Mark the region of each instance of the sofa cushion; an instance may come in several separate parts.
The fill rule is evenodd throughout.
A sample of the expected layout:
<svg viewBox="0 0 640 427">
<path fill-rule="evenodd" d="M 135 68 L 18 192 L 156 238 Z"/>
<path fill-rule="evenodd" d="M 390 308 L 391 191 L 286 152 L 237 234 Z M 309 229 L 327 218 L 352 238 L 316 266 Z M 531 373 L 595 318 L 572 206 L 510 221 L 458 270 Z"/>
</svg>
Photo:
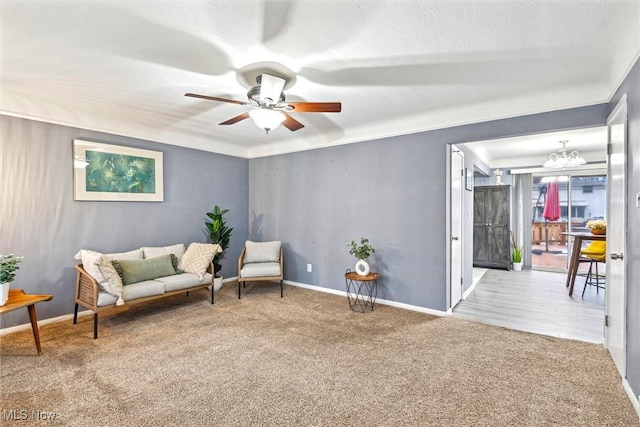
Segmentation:
<svg viewBox="0 0 640 427">
<path fill-rule="evenodd" d="M 245 264 L 242 268 L 240 273 L 242 278 L 259 277 L 265 277 L 280 276 L 280 266 L 279 262 L 261 262 L 259 263 L 255 263 Z"/>
<path fill-rule="evenodd" d="M 142 247 L 144 258 L 152 258 L 157 257 L 162 255 L 173 254 L 178 258 L 181 258 L 185 251 L 185 245 L 181 243 L 173 245 L 160 247 Z"/>
<path fill-rule="evenodd" d="M 154 279 L 159 277 L 168 276 L 176 274 L 171 261 L 171 256 L 168 254 L 153 258 L 136 260 L 117 260 L 117 263 L 121 268 L 124 280 L 124 285 L 129 285 L 140 282 Z"/>
<path fill-rule="evenodd" d="M 132 251 L 120 253 L 105 254 L 90 250 L 86 250 L 82 249 L 76 254 L 74 258 L 82 262 L 85 271 L 95 279 L 103 290 L 107 290 L 106 280 L 98 268 L 98 264 L 100 261 L 100 257 L 105 256 L 108 260 L 121 259 L 129 260 L 138 259 L 142 259 L 142 249 L 137 249 Z"/>
<path fill-rule="evenodd" d="M 260 242 L 246 241 L 245 248 L 244 263 L 280 262 L 280 255 L 281 241 Z"/>
<path fill-rule="evenodd" d="M 165 292 L 169 292 L 182 289 L 188 288 L 206 283 L 211 283 L 212 276 L 210 273 L 206 273 L 203 277 L 203 280 L 201 281 L 198 275 L 191 273 L 183 273 L 175 275 L 157 278 L 155 280 L 163 283 L 165 287 Z"/>
<path fill-rule="evenodd" d="M 159 281 L 153 280 L 149 280 L 125 286 L 123 296 L 124 300 L 129 301 L 145 297 L 160 295 L 164 293 L 165 285 Z M 115 304 L 117 300 L 117 297 L 107 292 L 100 292 L 98 295 L 98 306 L 106 306 Z"/>
<path fill-rule="evenodd" d="M 194 242 L 190 244 L 184 254 L 180 259 L 179 268 L 185 272 L 197 274 L 202 281 L 206 272 L 206 271 L 214 257 L 215 254 L 222 252 L 220 245 L 214 244 L 206 244 Z"/>
</svg>

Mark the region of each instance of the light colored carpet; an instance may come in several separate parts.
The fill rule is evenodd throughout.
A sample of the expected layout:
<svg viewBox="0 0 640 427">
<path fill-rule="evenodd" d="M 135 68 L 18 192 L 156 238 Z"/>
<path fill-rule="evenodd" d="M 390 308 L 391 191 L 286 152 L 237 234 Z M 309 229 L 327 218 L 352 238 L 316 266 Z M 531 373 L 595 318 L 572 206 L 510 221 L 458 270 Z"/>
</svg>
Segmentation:
<svg viewBox="0 0 640 427">
<path fill-rule="evenodd" d="M 233 425 L 302 425 L 573 426 L 640 426 L 607 351 L 599 345 L 534 335 L 449 317 L 441 318 L 380 305 L 371 314 L 348 311 L 346 298 L 287 286 L 282 300 L 276 284 L 249 285 L 243 299 L 238 301 L 234 284 L 225 284 L 211 307 L 207 290 L 146 304 L 115 309 L 111 315 L 102 315 L 99 340 L 93 340 L 91 316 L 80 318 L 78 326 L 69 321 L 41 327 L 43 356 L 37 357 L 31 331 L 18 332 L 0 338 L 0 394 L 5 425 L 7 410 L 55 412 L 54 425 L 82 426 Z M 43 425 L 30 418 L 19 425 Z"/>
</svg>

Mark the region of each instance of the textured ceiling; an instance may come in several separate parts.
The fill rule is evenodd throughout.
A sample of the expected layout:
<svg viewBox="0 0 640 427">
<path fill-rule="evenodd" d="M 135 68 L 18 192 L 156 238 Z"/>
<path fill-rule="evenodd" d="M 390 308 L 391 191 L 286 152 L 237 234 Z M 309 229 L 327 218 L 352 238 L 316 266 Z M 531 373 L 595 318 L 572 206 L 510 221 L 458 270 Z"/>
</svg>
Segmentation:
<svg viewBox="0 0 640 427">
<path fill-rule="evenodd" d="M 607 102 L 638 56 L 640 45 L 640 7 L 637 1 L 571 2 L 567 1 L 457 2 L 401 1 L 301 1 L 43 2 L 1 1 L 1 84 L 0 113 L 239 156 L 251 157 L 316 148 L 500 118 Z M 342 101 L 342 114 L 292 113 L 306 127 L 293 133 L 282 126 L 266 135 L 248 119 L 231 126 L 218 126 L 220 122 L 247 111 L 247 107 L 184 97 L 186 92 L 244 100 L 255 75 L 267 71 L 289 79 L 285 91 L 288 101 Z"/>
</svg>

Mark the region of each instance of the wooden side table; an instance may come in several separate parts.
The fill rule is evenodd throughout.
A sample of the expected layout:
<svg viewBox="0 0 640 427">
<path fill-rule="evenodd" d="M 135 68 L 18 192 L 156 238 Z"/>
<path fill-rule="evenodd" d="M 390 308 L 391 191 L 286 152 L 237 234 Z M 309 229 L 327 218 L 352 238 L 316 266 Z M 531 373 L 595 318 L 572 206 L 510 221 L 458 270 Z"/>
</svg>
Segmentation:
<svg viewBox="0 0 640 427">
<path fill-rule="evenodd" d="M 48 301 L 52 299 L 53 295 L 31 295 L 27 294 L 21 289 L 10 289 L 7 302 L 4 306 L 0 306 L 0 315 L 23 307 L 27 307 L 32 327 L 34 337 L 38 353 L 38 356 L 42 354 L 36 313 L 35 304 L 44 301 Z"/>
<path fill-rule="evenodd" d="M 356 272 L 347 270 L 345 277 L 347 294 L 350 310 L 354 311 L 358 311 L 362 313 L 369 311 L 373 311 L 377 294 L 377 280 L 380 278 L 378 273 L 371 272 L 367 275 L 360 275 Z"/>
</svg>

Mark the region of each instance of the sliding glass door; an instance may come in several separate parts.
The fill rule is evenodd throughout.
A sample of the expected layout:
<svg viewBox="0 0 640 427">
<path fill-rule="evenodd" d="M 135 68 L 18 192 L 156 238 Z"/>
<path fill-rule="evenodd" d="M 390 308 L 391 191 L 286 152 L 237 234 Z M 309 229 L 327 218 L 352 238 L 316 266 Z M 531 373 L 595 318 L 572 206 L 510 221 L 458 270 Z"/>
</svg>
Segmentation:
<svg viewBox="0 0 640 427">
<path fill-rule="evenodd" d="M 572 242 L 564 233 L 574 231 L 588 231 L 585 224 L 591 219 L 606 219 L 606 174 L 569 172 L 562 170 L 557 175 L 541 174 L 533 174 L 532 199 L 532 207 L 533 211 L 531 227 L 532 244 L 531 251 L 532 265 L 533 269 L 566 270 L 568 266 L 569 253 Z"/>
</svg>

